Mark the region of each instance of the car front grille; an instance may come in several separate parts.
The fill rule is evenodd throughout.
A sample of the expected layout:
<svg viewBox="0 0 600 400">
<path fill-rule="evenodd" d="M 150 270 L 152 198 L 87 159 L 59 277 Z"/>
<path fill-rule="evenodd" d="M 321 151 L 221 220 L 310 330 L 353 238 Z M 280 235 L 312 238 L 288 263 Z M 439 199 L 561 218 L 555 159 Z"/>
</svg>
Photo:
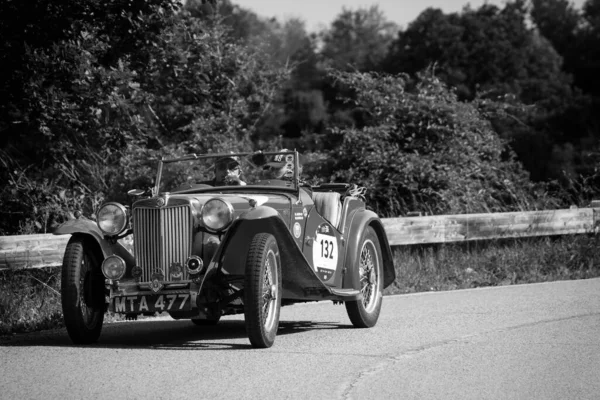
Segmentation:
<svg viewBox="0 0 600 400">
<path fill-rule="evenodd" d="M 182 279 L 188 279 L 184 266 L 187 259 L 191 254 L 192 238 L 192 226 L 191 210 L 189 206 L 177 206 L 164 208 L 149 208 L 139 207 L 134 209 L 133 214 L 134 244 L 134 252 L 136 260 L 136 265 L 142 268 L 142 275 L 139 282 L 150 282 L 153 274 L 158 271 L 162 271 L 166 281 L 170 280 L 170 269 L 172 264 L 177 263 L 182 267 L 183 273 Z"/>
</svg>

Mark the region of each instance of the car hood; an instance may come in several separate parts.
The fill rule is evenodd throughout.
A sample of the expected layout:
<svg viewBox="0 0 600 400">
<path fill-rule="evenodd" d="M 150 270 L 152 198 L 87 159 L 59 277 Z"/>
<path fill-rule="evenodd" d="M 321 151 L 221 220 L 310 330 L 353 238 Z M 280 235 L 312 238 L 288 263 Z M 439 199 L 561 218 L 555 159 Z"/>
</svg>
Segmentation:
<svg viewBox="0 0 600 400">
<path fill-rule="evenodd" d="M 145 199 L 137 201 L 132 208 L 154 208 L 173 207 L 185 205 L 191 205 L 193 209 L 199 212 L 204 204 L 209 200 L 215 198 L 219 198 L 229 203 L 233 208 L 234 214 L 238 215 L 253 207 L 264 206 L 270 207 L 276 210 L 284 216 L 289 215 L 291 208 L 291 199 L 289 195 L 267 193 L 258 193 L 236 192 L 218 193 L 187 194 L 173 194 L 165 193 L 153 198 Z"/>
</svg>

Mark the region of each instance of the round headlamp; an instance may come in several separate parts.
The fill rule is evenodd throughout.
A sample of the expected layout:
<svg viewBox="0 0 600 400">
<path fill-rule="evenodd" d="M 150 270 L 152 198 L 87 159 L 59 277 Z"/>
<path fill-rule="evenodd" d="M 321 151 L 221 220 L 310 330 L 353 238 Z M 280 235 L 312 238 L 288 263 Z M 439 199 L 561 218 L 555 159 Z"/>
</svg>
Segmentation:
<svg viewBox="0 0 600 400">
<path fill-rule="evenodd" d="M 102 266 L 102 271 L 104 275 L 107 279 L 114 280 L 120 280 L 125 274 L 126 270 L 126 266 L 125 262 L 121 257 L 114 255 L 108 257 L 103 261 Z"/>
<path fill-rule="evenodd" d="M 215 232 L 221 231 L 227 228 L 233 222 L 233 207 L 227 202 L 219 198 L 214 198 L 205 203 L 202 209 L 202 220 L 206 228 Z"/>
<path fill-rule="evenodd" d="M 106 203 L 100 207 L 97 213 L 97 225 L 103 233 L 109 236 L 114 236 L 119 234 L 124 231 L 127 226 L 128 221 L 127 216 L 127 212 L 124 206 L 118 203 Z"/>
</svg>

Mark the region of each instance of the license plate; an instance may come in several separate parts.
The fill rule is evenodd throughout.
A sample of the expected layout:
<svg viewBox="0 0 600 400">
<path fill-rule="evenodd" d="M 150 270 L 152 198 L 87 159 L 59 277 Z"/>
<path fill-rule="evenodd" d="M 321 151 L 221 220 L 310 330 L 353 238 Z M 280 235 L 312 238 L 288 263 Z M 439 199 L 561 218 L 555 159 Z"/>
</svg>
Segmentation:
<svg viewBox="0 0 600 400">
<path fill-rule="evenodd" d="M 119 313 L 161 312 L 166 311 L 187 311 L 191 309 L 190 296 L 189 294 L 166 294 L 164 295 L 148 295 L 130 296 L 114 297 L 113 302 L 114 312 Z"/>
</svg>

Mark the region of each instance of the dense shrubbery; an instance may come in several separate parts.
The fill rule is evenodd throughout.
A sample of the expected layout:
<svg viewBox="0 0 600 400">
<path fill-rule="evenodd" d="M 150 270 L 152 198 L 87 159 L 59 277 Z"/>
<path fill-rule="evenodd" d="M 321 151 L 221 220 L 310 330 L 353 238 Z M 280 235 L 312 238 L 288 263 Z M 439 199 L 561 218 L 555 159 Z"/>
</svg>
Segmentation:
<svg viewBox="0 0 600 400">
<path fill-rule="evenodd" d="M 337 129 L 333 132 L 341 136 L 341 145 L 333 153 L 335 178 L 344 181 L 361 183 L 369 189 L 368 196 L 373 207 L 381 214 L 395 216 L 411 211 L 420 211 L 433 214 L 492 212 L 533 209 L 538 205 L 535 195 L 535 188 L 505 142 L 498 137 L 488 120 L 480 112 L 476 103 L 460 102 L 454 93 L 432 74 L 421 74 L 415 82 L 405 76 L 377 75 L 365 73 L 343 73 L 332 71 L 330 78 L 353 94 L 348 100 L 355 111 L 361 113 L 361 125 Z"/>
</svg>

